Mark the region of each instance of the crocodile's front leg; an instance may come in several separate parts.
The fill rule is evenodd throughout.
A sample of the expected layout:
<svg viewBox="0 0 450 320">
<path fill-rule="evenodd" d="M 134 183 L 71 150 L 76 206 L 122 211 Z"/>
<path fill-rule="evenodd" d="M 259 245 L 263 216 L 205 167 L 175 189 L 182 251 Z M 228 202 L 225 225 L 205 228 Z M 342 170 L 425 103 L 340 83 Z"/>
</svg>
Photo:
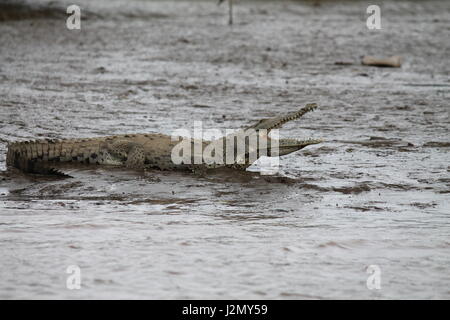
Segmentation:
<svg viewBox="0 0 450 320">
<path fill-rule="evenodd" d="M 124 140 L 119 140 L 112 143 L 108 143 L 106 146 L 107 153 L 111 156 L 113 161 L 119 161 L 128 168 L 139 169 L 144 168 L 145 160 L 145 154 L 143 146 L 141 144 Z"/>
</svg>

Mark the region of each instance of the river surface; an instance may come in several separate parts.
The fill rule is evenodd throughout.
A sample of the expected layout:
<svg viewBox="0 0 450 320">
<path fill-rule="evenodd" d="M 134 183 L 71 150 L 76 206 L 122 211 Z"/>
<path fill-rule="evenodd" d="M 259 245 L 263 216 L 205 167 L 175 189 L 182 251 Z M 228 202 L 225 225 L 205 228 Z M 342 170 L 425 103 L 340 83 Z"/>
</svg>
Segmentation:
<svg viewBox="0 0 450 320">
<path fill-rule="evenodd" d="M 450 22 L 448 1 L 380 1 L 382 30 L 369 30 L 366 26 L 367 1 L 306 3 L 277 1 L 269 2 L 242 1 L 235 5 L 234 26 L 227 26 L 227 5 L 217 6 L 215 1 L 75 1 L 82 9 L 81 30 L 67 30 L 65 9 L 70 2 L 59 1 L 32 12 L 12 9 L 0 20 L 0 289 L 1 299 L 111 299 L 194 299 L 450 299 L 450 142 L 449 91 Z M 169 135 L 179 128 L 193 128 L 193 121 L 202 121 L 203 128 L 237 129 L 261 119 L 294 110 L 310 102 L 319 103 L 319 110 L 281 128 L 281 136 L 326 139 L 323 143 L 283 157 L 276 175 L 261 175 L 258 165 L 245 172 L 222 170 L 208 175 L 157 171 L 138 172 L 98 167 L 66 168 L 72 179 L 58 179 L 4 171 L 7 141 L 43 138 L 75 138 L 130 133 L 161 132 Z M 379 68 L 360 65 L 362 55 L 388 56 L 401 55 L 405 59 L 401 68 Z M 81 273 L 81 290 L 68 290 L 68 266 L 78 266 Z"/>
</svg>

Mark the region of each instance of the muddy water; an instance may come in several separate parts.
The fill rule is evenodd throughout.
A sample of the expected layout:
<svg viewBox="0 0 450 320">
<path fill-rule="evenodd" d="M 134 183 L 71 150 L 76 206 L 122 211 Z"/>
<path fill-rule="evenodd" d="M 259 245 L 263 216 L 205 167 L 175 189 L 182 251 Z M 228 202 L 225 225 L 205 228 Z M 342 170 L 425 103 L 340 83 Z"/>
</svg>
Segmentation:
<svg viewBox="0 0 450 320">
<path fill-rule="evenodd" d="M 235 26 L 227 27 L 227 7 L 217 7 L 213 2 L 78 1 L 84 11 L 81 32 L 65 29 L 65 15 L 39 13 L 20 20 L 21 14 L 6 16 L 0 24 L 0 169 L 5 170 L 6 141 L 46 137 L 85 137 L 123 133 L 159 132 L 170 134 L 177 128 L 192 128 L 193 120 L 202 120 L 204 128 L 239 128 L 261 118 L 289 111 L 308 102 L 317 102 L 321 109 L 281 129 L 282 136 L 323 138 L 327 141 L 282 158 L 277 176 L 261 176 L 257 165 L 248 172 L 222 171 L 209 175 L 151 171 L 146 173 L 98 168 L 67 168 L 73 179 L 60 180 L 3 172 L 0 177 L 0 298 L 273 298 L 277 299 L 342 298 L 449 298 L 450 233 L 449 120 L 449 22 L 447 1 L 382 2 L 382 30 L 369 31 L 365 24 L 367 2 L 323 3 L 319 6 L 292 2 L 246 2 L 236 5 Z M 384 56 L 399 54 L 406 59 L 401 69 L 361 67 L 359 57 L 366 54 Z M 81 271 L 81 290 L 66 289 L 67 266 L 78 265 Z M 377 265 L 381 272 L 381 289 L 369 290 L 366 284 L 369 265 Z M 343 61 L 354 65 L 334 65 Z"/>
</svg>

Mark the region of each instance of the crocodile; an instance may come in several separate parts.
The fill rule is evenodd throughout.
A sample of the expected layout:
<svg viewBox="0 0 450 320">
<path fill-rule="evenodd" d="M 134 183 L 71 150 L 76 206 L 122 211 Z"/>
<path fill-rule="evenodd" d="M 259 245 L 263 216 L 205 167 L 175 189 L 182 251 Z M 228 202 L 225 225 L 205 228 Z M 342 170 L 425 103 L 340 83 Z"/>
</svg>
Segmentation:
<svg viewBox="0 0 450 320">
<path fill-rule="evenodd" d="M 284 123 L 300 118 L 306 113 L 317 108 L 317 104 L 313 103 L 295 111 L 281 116 L 259 120 L 258 122 L 233 133 L 211 141 L 182 137 L 176 137 L 158 133 L 128 134 L 89 138 L 55 139 L 42 139 L 38 140 L 13 142 L 8 144 L 6 163 L 8 168 L 16 168 L 26 173 L 68 176 L 57 169 L 59 164 L 74 163 L 93 165 L 118 166 L 134 169 L 185 170 L 192 171 L 211 168 L 228 167 L 244 171 L 262 155 L 273 156 L 282 156 L 299 150 L 307 146 L 323 142 L 319 139 L 298 140 L 294 139 L 277 139 L 269 137 L 271 130 L 280 128 Z M 237 153 L 238 139 L 244 139 L 244 147 Z M 182 161 L 174 161 L 174 154 L 181 156 Z M 215 161 L 221 157 L 227 161 Z M 203 151 L 208 149 L 212 152 L 208 154 Z"/>
</svg>

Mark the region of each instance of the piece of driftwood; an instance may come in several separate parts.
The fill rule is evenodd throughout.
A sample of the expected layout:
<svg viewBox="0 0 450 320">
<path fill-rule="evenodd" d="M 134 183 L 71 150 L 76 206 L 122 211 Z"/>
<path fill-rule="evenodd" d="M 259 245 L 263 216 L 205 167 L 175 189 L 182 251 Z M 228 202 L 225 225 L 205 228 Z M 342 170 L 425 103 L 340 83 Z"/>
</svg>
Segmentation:
<svg viewBox="0 0 450 320">
<path fill-rule="evenodd" d="M 386 67 L 401 67 L 402 61 L 402 57 L 398 56 L 392 56 L 388 58 L 377 58 L 370 56 L 364 56 L 362 59 L 362 64 L 365 65 L 369 66 Z"/>
</svg>

